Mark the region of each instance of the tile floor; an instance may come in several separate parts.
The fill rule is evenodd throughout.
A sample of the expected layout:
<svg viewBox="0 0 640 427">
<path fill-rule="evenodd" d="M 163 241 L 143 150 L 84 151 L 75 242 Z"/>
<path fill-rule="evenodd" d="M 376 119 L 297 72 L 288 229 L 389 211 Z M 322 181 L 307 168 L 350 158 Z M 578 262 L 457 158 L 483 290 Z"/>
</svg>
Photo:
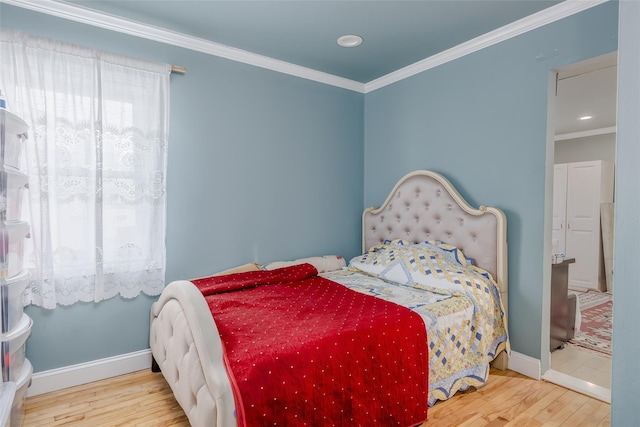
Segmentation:
<svg viewBox="0 0 640 427">
<path fill-rule="evenodd" d="M 566 344 L 563 349 L 556 350 L 551 353 L 551 368 L 555 370 L 585 381 L 590 382 L 610 390 L 611 386 L 611 358 L 578 348 Z"/>
</svg>

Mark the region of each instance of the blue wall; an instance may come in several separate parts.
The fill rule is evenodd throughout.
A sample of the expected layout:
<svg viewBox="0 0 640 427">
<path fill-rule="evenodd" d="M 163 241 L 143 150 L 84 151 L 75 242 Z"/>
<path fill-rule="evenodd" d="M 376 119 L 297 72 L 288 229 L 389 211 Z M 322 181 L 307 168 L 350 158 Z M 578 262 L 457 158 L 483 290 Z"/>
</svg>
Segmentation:
<svg viewBox="0 0 640 427">
<path fill-rule="evenodd" d="M 617 153 L 616 165 L 617 169 L 615 221 L 615 251 L 614 269 L 615 273 L 613 347 L 611 426 L 640 426 L 640 413 L 637 409 L 639 400 L 637 388 L 640 381 L 640 335 L 638 331 L 638 302 L 640 298 L 640 286 L 638 280 L 638 258 L 640 251 L 640 171 L 638 164 L 640 157 L 640 49 L 638 49 L 640 38 L 640 2 L 622 1 L 620 5 L 620 41 L 618 63 L 618 84 Z"/>
<path fill-rule="evenodd" d="M 541 358 L 544 184 L 548 71 L 555 68 L 617 49 L 617 2 L 610 2 L 378 90 L 366 96 L 184 50 L 97 29 L 1 4 L 0 26 L 188 67 L 188 75 L 172 77 L 168 225 L 168 280 L 204 274 L 250 260 L 261 262 L 323 253 L 341 253 L 348 257 L 359 251 L 361 207 L 380 204 L 398 178 L 411 170 L 424 168 L 443 172 L 472 204 L 496 205 L 506 212 L 509 224 L 510 331 L 514 350 L 536 358 Z M 126 302 L 117 298 L 97 304 L 81 304 L 49 311 L 27 306 L 26 311 L 36 320 L 27 355 L 39 371 L 147 348 L 149 306 L 155 298 L 142 296 Z M 636 355 L 639 350 L 634 306 L 638 293 L 635 268 L 638 251 L 638 220 L 635 208 L 617 216 L 616 277 L 626 277 L 629 284 L 616 283 L 612 425 L 637 425 L 637 411 L 632 411 L 640 368 Z M 621 55 L 620 70 L 626 68 L 636 91 L 626 99 L 634 116 L 620 120 L 618 147 L 618 192 L 630 197 L 628 204 L 637 207 L 637 145 L 638 87 L 637 28 L 632 25 L 638 17 L 638 7 L 622 2 L 633 14 L 627 21 L 627 48 L 636 49 L 625 67 Z M 541 62 L 534 57 L 558 50 L 558 55 Z"/>
<path fill-rule="evenodd" d="M 541 338 L 543 295 L 543 223 L 544 219 L 548 76 L 551 69 L 617 50 L 618 3 L 610 2 L 461 58 L 370 93 L 365 96 L 365 206 L 380 204 L 396 181 L 405 174 L 416 169 L 431 169 L 446 175 L 473 206 L 483 204 L 499 207 L 505 212 L 508 222 L 509 265 L 509 325 L 512 350 L 541 360 Z M 534 58 L 548 53 L 558 49 L 558 54 L 541 61 Z"/>
<path fill-rule="evenodd" d="M 168 157 L 167 260 L 167 281 L 200 276 L 249 261 L 263 262 L 327 254 L 356 255 L 360 250 L 363 174 L 363 95 L 358 93 L 167 45 L 104 30 L 2 4 L 0 26 L 59 40 L 187 67 L 187 75 L 172 75 L 169 153 Z M 37 372 L 140 350 L 148 348 L 149 309 L 155 298 L 143 296 L 130 300 L 116 298 L 95 304 L 80 304 L 48 310 L 30 306 L 24 310 L 35 321 L 27 344 L 27 356 Z"/>
</svg>

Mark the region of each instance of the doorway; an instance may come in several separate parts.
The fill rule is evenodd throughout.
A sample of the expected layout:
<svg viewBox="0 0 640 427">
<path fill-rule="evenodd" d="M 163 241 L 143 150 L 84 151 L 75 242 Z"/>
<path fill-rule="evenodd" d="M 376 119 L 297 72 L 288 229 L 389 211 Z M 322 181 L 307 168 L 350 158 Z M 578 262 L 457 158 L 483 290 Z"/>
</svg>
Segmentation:
<svg viewBox="0 0 640 427">
<path fill-rule="evenodd" d="M 617 52 L 559 68 L 549 92 L 556 94 L 550 98 L 550 137 L 547 143 L 548 160 L 547 167 L 556 178 L 546 200 L 553 200 L 554 208 L 549 220 L 552 230 L 548 239 L 552 248 L 549 254 L 556 255 L 551 270 L 551 281 L 545 284 L 550 300 L 550 314 L 542 320 L 549 323 L 549 341 L 549 370 L 542 376 L 547 380 L 606 401 L 610 403 L 611 371 L 610 342 L 593 340 L 584 338 L 589 325 L 583 324 L 581 313 L 589 317 L 587 324 L 591 325 L 591 307 L 599 297 L 605 298 L 613 292 L 612 261 L 613 234 L 603 230 L 613 230 L 613 217 L 609 215 L 613 209 L 613 181 L 615 162 L 617 71 Z M 572 217 L 566 206 L 575 205 L 569 196 L 565 197 L 571 178 L 583 188 L 571 192 L 579 195 L 582 212 Z M 591 182 L 585 188 L 586 174 L 596 164 L 601 173 L 611 178 L 588 178 Z M 592 186 L 599 185 L 600 179 L 604 179 L 604 195 L 601 190 L 591 190 Z M 593 216 L 593 209 L 584 201 L 589 201 L 599 209 Z M 576 265 L 577 258 L 583 261 Z"/>
</svg>

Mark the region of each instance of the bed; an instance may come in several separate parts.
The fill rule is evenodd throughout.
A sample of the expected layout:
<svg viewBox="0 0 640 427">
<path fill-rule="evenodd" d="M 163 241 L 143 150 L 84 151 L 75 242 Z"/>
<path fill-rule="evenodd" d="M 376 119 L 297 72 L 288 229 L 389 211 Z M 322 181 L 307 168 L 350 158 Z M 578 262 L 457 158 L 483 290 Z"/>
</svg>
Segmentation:
<svg viewBox="0 0 640 427">
<path fill-rule="evenodd" d="M 212 315 L 216 304 L 230 305 L 229 301 L 215 304 L 205 289 L 228 297 L 230 285 L 254 288 L 252 281 L 259 277 L 275 283 L 284 276 L 302 275 L 301 281 L 313 281 L 312 289 L 325 286 L 333 292 L 334 288 L 347 288 L 364 297 L 389 301 L 409 307 L 414 317 L 422 318 L 429 358 L 424 379 L 419 370 L 411 374 L 421 386 L 409 392 L 432 405 L 439 400 L 445 400 L 458 391 L 481 386 L 488 380 L 489 362 L 500 369 L 506 369 L 508 361 L 507 308 L 508 301 L 506 223 L 505 215 L 497 208 L 481 206 L 478 210 L 468 204 L 446 178 L 436 172 L 420 170 L 408 174 L 398 181 L 381 207 L 365 209 L 362 219 L 362 255 L 351 259 L 347 268 L 336 262 L 340 257 L 325 257 L 261 266 L 251 263 L 217 277 L 174 281 L 167 286 L 151 310 L 150 345 L 153 357 L 153 368 L 162 372 L 193 426 L 234 426 L 246 422 L 237 409 L 248 405 L 238 401 L 238 380 L 227 368 L 230 344 L 219 337 L 228 333 L 221 316 L 217 324 Z M 385 363 L 387 375 L 395 375 L 391 369 L 408 369 L 406 365 L 395 367 Z M 423 349 L 411 335 L 412 345 L 421 356 Z M 392 337 L 393 328 L 382 333 L 395 343 L 400 337 Z M 438 278 L 437 284 L 422 279 L 427 276 Z M 427 295 L 425 304 L 416 298 L 416 294 Z M 420 425 L 412 420 L 408 425 Z"/>
</svg>

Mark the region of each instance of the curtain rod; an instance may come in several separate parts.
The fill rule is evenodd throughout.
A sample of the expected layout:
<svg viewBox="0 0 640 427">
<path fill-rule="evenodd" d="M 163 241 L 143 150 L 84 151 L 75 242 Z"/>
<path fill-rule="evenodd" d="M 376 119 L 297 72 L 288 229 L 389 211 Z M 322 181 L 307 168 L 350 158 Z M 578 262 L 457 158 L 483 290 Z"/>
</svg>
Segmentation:
<svg viewBox="0 0 640 427">
<path fill-rule="evenodd" d="M 171 73 L 186 74 L 187 70 L 185 67 L 173 65 L 171 67 Z"/>
</svg>

